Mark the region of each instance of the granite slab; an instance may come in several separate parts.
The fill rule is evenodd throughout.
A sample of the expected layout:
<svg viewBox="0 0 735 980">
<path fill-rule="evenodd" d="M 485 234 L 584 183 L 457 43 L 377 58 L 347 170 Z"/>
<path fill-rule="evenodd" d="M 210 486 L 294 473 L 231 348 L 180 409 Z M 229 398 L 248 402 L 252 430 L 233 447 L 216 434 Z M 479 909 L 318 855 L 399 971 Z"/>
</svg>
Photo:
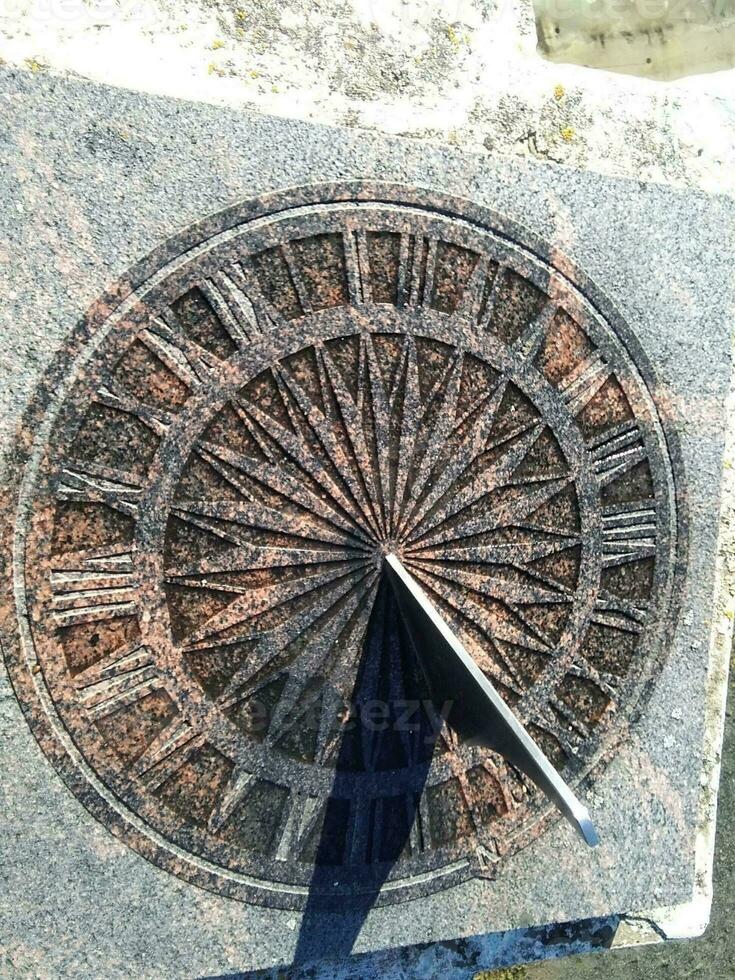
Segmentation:
<svg viewBox="0 0 735 980">
<path fill-rule="evenodd" d="M 336 180 L 382 180 L 459 198 L 490 209 L 569 258 L 627 323 L 656 373 L 659 398 L 680 445 L 688 524 L 689 559 L 681 610 L 666 660 L 642 718 L 586 795 L 603 843 L 594 852 L 577 845 L 569 829 L 559 823 L 511 858 L 494 880 L 474 879 L 442 892 L 369 912 L 359 930 L 354 954 L 427 943 L 439 944 L 413 972 L 400 973 L 400 954 L 380 953 L 380 976 L 431 975 L 440 969 L 446 941 L 468 936 L 485 951 L 476 967 L 511 962 L 499 933 L 514 935 L 515 961 L 532 957 L 525 928 L 600 919 L 591 931 L 610 946 L 621 916 L 649 915 L 650 909 L 680 906 L 701 917 L 702 867 L 698 851 L 712 813 L 703 808 L 701 790 L 717 749 L 718 711 L 705 718 L 723 683 L 711 687 L 711 641 L 722 624 L 714 601 L 735 292 L 732 275 L 735 228 L 733 202 L 728 198 L 521 161 L 512 163 L 386 137 L 150 96 L 49 75 L 3 69 L 0 78 L 3 125 L 0 134 L 0 255 L 3 289 L 0 359 L 0 437 L 7 450 L 22 412 L 55 353 L 98 297 L 140 259 L 178 231 L 234 204 L 277 190 Z M 235 974 L 290 962 L 299 937 L 300 913 L 242 903 L 194 886 L 149 863 L 100 825 L 66 788 L 30 733 L 7 678 L 2 677 L 3 951 L 12 975 L 198 976 Z M 544 946 L 543 931 L 530 934 L 530 946 Z"/>
</svg>

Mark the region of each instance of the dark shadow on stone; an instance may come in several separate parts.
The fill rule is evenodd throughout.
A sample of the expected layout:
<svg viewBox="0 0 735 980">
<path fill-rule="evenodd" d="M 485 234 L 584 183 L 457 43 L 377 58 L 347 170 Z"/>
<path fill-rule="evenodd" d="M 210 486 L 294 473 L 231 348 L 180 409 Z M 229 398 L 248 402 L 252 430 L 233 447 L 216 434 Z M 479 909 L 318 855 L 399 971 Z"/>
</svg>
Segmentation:
<svg viewBox="0 0 735 980">
<path fill-rule="evenodd" d="M 410 851 L 411 833 L 421 794 L 430 766 L 441 723 L 440 709 L 430 701 L 429 688 L 391 588 L 383 576 L 372 610 L 352 695 L 350 718 L 343 726 L 335 761 L 335 776 L 314 859 L 314 869 L 294 957 L 294 965 L 349 956 L 359 932 L 397 860 Z M 362 790 L 359 785 L 377 779 L 381 788 L 378 796 Z M 404 793 L 407 771 L 414 792 Z"/>
<path fill-rule="evenodd" d="M 379 978 L 439 976 L 440 972 L 427 974 L 427 951 L 437 950 L 435 962 L 437 969 L 447 969 L 447 965 L 466 970 L 468 977 L 482 970 L 508 970 L 508 975 L 515 976 L 519 966 L 573 955 L 579 957 L 575 962 L 575 970 L 582 970 L 585 977 L 609 976 L 610 958 L 583 960 L 580 955 L 610 950 L 618 928 L 626 916 L 612 915 L 605 917 L 587 919 L 467 937 L 445 942 L 429 943 L 354 955 L 347 962 L 286 968 L 278 967 L 255 971 L 206 977 L 202 980 L 326 980 L 330 977 L 343 976 L 346 968 L 352 978 Z M 619 957 L 627 954 L 642 955 L 639 946 L 631 950 L 620 950 L 608 955 Z M 648 947 L 643 953 L 649 957 L 658 947 Z M 615 977 L 632 975 L 615 972 Z"/>
</svg>

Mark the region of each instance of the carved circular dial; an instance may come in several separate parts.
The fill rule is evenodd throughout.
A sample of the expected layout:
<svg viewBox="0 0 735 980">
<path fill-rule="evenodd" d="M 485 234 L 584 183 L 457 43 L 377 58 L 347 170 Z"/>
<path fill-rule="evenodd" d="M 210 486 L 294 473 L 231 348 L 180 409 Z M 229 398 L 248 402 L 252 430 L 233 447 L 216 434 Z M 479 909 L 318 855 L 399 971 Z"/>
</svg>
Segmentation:
<svg viewBox="0 0 735 980">
<path fill-rule="evenodd" d="M 565 276 L 485 213 L 447 200 L 413 202 L 399 190 L 353 185 L 272 197 L 219 215 L 156 252 L 96 307 L 48 376 L 28 417 L 12 510 L 15 610 L 5 618 L 13 682 L 44 747 L 84 803 L 147 857 L 203 885 L 262 903 L 296 907 L 322 887 L 345 898 L 381 889 L 379 901 L 399 900 L 497 870 L 503 859 L 540 833 L 550 820 L 548 804 L 527 779 L 493 752 L 463 743 L 443 721 L 446 708 L 431 690 L 382 572 L 383 555 L 396 551 L 533 737 L 571 785 L 596 772 L 630 724 L 663 657 L 679 548 L 671 454 L 634 341 Z"/>
</svg>

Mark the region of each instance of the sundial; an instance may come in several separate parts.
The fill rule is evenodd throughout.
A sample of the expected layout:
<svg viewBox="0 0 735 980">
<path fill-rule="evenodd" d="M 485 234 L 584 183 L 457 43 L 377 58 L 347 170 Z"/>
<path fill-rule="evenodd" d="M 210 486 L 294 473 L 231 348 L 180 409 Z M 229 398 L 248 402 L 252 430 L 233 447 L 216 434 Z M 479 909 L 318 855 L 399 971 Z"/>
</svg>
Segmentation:
<svg viewBox="0 0 735 980">
<path fill-rule="evenodd" d="M 567 273 L 563 255 L 550 261 L 507 230 L 500 218 L 467 204 L 384 184 L 321 185 L 251 201 L 195 226 L 144 260 L 97 303 L 40 385 L 18 445 L 17 485 L 12 499 L 14 608 L 6 616 L 7 659 L 15 690 L 44 750 L 80 801 L 136 851 L 179 877 L 232 898 L 276 908 L 301 909 L 321 893 L 343 904 L 407 902 L 472 879 L 500 876 L 509 858 L 545 832 L 560 814 L 519 759 L 464 732 L 470 701 L 463 683 L 445 692 L 428 655 L 429 639 L 410 624 L 388 561 L 400 568 L 462 647 L 507 712 L 579 806 L 639 716 L 667 653 L 683 559 L 681 488 L 674 480 L 675 444 L 656 403 L 654 374 L 629 332 L 601 312 Z"/>
<path fill-rule="evenodd" d="M 337 953 L 385 947 L 653 907 L 656 861 L 668 875 L 662 854 L 681 854 L 674 901 L 687 901 L 689 857 L 668 842 L 686 841 L 696 818 L 678 802 L 676 739 L 696 675 L 684 668 L 672 682 L 671 658 L 707 633 L 685 588 L 687 518 L 684 474 L 667 389 L 632 330 L 567 258 L 503 217 L 471 203 L 397 184 L 320 183 L 252 198 L 193 225 L 141 260 L 97 300 L 41 375 L 14 446 L 4 517 L 8 560 L 2 623 L 3 652 L 16 697 L 41 748 L 71 792 L 82 842 L 91 837 L 83 806 L 120 841 L 133 870 L 190 901 L 246 944 L 248 969 L 307 956 L 353 914 Z M 663 684 L 671 711 L 657 743 L 647 730 Z M 703 476 L 686 467 L 697 488 L 692 520 L 702 527 Z M 673 777 L 665 783 L 663 747 L 672 744 Z M 221 961 L 207 952 L 196 969 L 215 973 Z"/>
</svg>

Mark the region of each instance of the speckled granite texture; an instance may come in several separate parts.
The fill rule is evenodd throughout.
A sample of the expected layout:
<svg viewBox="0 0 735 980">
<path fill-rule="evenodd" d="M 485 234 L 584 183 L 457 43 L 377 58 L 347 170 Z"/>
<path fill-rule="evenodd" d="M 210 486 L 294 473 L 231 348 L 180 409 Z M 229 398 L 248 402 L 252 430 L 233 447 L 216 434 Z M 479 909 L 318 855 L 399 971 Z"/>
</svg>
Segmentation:
<svg viewBox="0 0 735 980">
<path fill-rule="evenodd" d="M 19 71 L 0 75 L 0 199 L 0 256 L 3 284 L 0 414 L 4 447 L 43 368 L 91 302 L 136 260 L 183 227 L 232 203 L 275 189 L 337 178 L 385 179 L 464 197 L 501 213 L 558 247 L 584 270 L 631 324 L 656 371 L 680 441 L 687 481 L 690 550 L 688 582 L 675 643 L 641 724 L 587 798 L 604 843 L 592 854 L 574 843 L 570 830 L 559 824 L 507 863 L 497 881 L 475 881 L 407 905 L 374 911 L 364 925 L 354 949 L 362 951 L 677 904 L 692 897 L 704 703 L 724 435 L 723 406 L 730 378 L 730 336 L 735 296 L 732 280 L 735 223 L 732 202 L 699 194 L 575 173 L 558 167 L 500 163 L 401 141 L 138 95 Z M 3 950 L 10 975 L 180 977 L 228 973 L 288 962 L 298 935 L 298 915 L 249 907 L 200 890 L 152 866 L 112 837 L 66 790 L 36 746 L 4 676 L 2 682 L 2 782 Z"/>
</svg>

